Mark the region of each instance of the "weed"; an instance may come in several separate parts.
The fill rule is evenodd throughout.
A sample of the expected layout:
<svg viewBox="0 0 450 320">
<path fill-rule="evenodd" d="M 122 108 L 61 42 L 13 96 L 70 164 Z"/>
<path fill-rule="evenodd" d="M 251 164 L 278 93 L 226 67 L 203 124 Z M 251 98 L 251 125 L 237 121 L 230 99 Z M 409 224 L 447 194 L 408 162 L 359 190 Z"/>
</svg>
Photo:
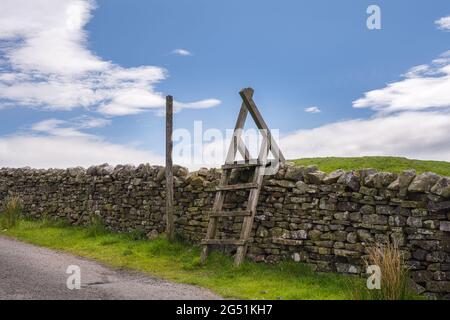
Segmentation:
<svg viewBox="0 0 450 320">
<path fill-rule="evenodd" d="M 0 215 L 0 227 L 3 229 L 10 229 L 16 226 L 19 219 L 21 215 L 22 209 L 22 203 L 20 198 L 15 196 L 10 196 L 5 199 L 5 203 L 3 211 Z"/>
</svg>

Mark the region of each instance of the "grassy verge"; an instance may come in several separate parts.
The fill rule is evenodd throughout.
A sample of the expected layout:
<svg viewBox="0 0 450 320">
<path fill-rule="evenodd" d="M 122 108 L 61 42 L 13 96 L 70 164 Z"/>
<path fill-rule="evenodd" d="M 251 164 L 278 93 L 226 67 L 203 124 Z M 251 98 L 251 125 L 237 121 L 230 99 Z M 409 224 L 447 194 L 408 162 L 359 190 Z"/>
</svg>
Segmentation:
<svg viewBox="0 0 450 320">
<path fill-rule="evenodd" d="M 38 245 L 67 252 L 81 256 L 94 259 L 114 267 L 136 270 L 173 281 L 201 286 L 212 290 L 225 298 L 256 299 L 351 299 L 354 286 L 362 286 L 362 280 L 337 274 L 321 274 L 313 272 L 306 266 L 298 263 L 288 262 L 271 265 L 246 262 L 238 269 L 233 266 L 231 258 L 218 253 L 213 253 L 204 267 L 199 264 L 200 252 L 198 248 L 182 243 L 169 244 L 165 239 L 158 239 L 153 241 L 135 240 L 131 235 L 103 232 L 93 232 L 87 228 L 69 227 L 64 225 L 40 221 L 21 220 L 16 227 L 9 230 L 0 231 L 0 234 Z"/>
<path fill-rule="evenodd" d="M 442 161 L 431 161 L 413 160 L 405 158 L 393 157 L 356 157 L 352 158 L 332 157 L 327 158 L 308 158 L 293 160 L 294 163 L 298 165 L 317 165 L 319 169 L 325 172 L 331 172 L 338 169 L 351 170 L 370 168 L 388 172 L 399 173 L 404 170 L 414 169 L 419 173 L 430 171 L 445 176 L 450 176 L 450 163 Z"/>
</svg>

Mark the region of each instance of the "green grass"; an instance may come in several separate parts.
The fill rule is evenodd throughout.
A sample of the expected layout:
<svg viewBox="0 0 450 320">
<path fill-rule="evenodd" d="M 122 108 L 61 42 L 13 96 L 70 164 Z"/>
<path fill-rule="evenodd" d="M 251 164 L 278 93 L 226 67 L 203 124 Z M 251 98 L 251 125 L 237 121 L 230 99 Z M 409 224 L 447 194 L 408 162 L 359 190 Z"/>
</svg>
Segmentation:
<svg viewBox="0 0 450 320">
<path fill-rule="evenodd" d="M 306 158 L 291 161 L 298 165 L 316 165 L 323 171 L 328 173 L 338 169 L 351 170 L 370 168 L 388 172 L 399 173 L 404 170 L 415 169 L 418 174 L 429 171 L 446 176 L 450 176 L 450 163 L 441 161 L 433 161 L 413 160 L 405 158 L 395 157 L 355 157 L 351 158 L 337 157 L 330 157 L 326 158 Z"/>
<path fill-rule="evenodd" d="M 335 274 L 322 274 L 313 272 L 305 265 L 292 262 L 284 262 L 277 264 L 258 264 L 246 261 L 240 268 L 234 267 L 230 257 L 214 252 L 210 256 L 205 266 L 199 264 L 200 249 L 196 247 L 181 243 L 170 244 L 163 238 L 151 241 L 135 240 L 135 235 L 112 233 L 97 233 L 93 235 L 91 230 L 84 228 L 66 226 L 60 223 L 53 224 L 48 221 L 37 221 L 21 220 L 17 226 L 9 230 L 0 231 L 0 235 L 4 235 L 41 246 L 64 251 L 80 256 L 94 259 L 113 267 L 137 270 L 159 277 L 177 282 L 198 285 L 210 289 L 225 298 L 252 299 L 351 299 L 355 287 L 363 286 L 362 279 Z"/>
</svg>

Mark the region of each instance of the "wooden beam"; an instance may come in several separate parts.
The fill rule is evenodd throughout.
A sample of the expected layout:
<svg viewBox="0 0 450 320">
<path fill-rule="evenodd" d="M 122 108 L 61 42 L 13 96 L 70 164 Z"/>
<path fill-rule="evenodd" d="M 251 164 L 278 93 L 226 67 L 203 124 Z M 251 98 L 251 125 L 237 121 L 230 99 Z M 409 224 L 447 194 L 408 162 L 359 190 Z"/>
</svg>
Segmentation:
<svg viewBox="0 0 450 320">
<path fill-rule="evenodd" d="M 172 138 L 173 130 L 173 96 L 167 96 L 166 99 L 166 166 L 165 170 L 166 184 L 166 234 L 169 241 L 174 241 L 174 203 L 173 169 L 172 153 L 173 147 L 173 142 Z"/>
<path fill-rule="evenodd" d="M 244 89 L 239 92 L 243 101 L 255 122 L 258 128 L 264 132 L 261 133 L 268 138 L 269 148 L 277 159 L 284 164 L 285 159 L 275 140 L 272 136 L 270 131 L 267 125 L 253 100 L 252 96 L 248 94 L 250 89 Z M 253 93 L 253 88 L 252 91 Z"/>
<path fill-rule="evenodd" d="M 254 189 L 258 187 L 259 186 L 255 183 L 240 183 L 242 184 L 224 185 L 219 185 L 217 188 L 218 191 L 232 191 L 237 190 Z"/>
<path fill-rule="evenodd" d="M 234 161 L 238 150 L 246 161 L 250 158 L 250 153 L 245 145 L 242 140 L 241 135 L 248 113 L 248 109 L 245 103 L 243 101 L 236 123 L 234 133 L 228 153 L 227 152 L 226 162 Z M 248 96 L 252 97 L 254 92 L 252 88 L 247 88 L 249 89 L 245 89 Z"/>
</svg>

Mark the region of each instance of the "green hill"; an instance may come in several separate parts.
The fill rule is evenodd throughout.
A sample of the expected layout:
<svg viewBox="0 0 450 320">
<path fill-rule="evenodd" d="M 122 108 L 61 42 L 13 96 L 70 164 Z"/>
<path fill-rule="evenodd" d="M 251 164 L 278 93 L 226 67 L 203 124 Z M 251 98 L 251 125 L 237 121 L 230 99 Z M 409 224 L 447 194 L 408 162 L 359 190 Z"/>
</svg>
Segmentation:
<svg viewBox="0 0 450 320">
<path fill-rule="evenodd" d="M 445 176 L 450 176 L 450 162 L 438 161 L 433 161 L 413 160 L 405 158 L 395 157 L 352 157 L 348 158 L 340 157 L 328 157 L 326 158 L 308 158 L 293 160 L 291 161 L 298 165 L 317 165 L 319 169 L 325 172 L 331 172 L 338 169 L 350 170 L 355 169 L 371 168 L 383 171 L 397 173 L 409 169 L 415 169 L 419 173 L 430 171 Z"/>
</svg>

